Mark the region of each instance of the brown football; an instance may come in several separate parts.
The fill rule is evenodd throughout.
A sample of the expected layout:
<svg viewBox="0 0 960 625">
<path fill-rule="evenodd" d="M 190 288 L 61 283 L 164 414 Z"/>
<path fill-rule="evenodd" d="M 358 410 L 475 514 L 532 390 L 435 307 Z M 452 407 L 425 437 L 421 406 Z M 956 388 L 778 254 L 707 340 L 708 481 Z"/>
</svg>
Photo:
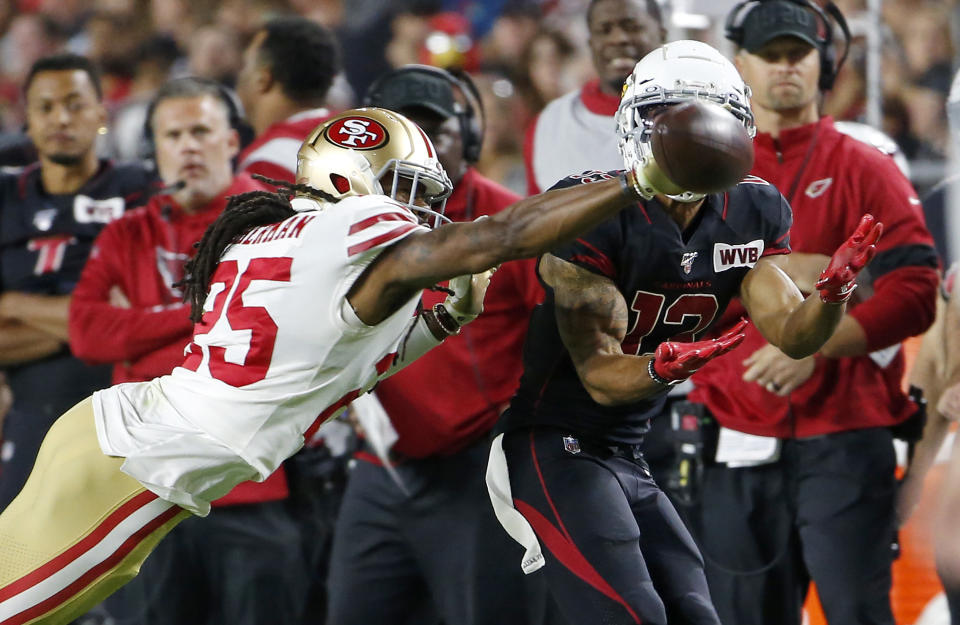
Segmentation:
<svg viewBox="0 0 960 625">
<path fill-rule="evenodd" d="M 696 100 L 671 106 L 654 118 L 651 141 L 652 151 L 657 164 L 665 175 L 683 189 L 698 193 L 711 193 L 723 191 L 732 187 L 745 177 L 752 167 L 754 159 L 753 143 L 746 129 L 734 115 L 717 104 Z"/>
</svg>

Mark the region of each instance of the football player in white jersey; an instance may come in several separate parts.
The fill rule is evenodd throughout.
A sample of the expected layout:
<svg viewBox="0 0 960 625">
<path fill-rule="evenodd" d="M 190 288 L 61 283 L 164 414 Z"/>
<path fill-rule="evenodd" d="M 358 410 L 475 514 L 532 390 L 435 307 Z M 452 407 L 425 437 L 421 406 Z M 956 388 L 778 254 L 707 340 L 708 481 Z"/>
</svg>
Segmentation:
<svg viewBox="0 0 960 625">
<path fill-rule="evenodd" d="M 133 577 L 153 546 L 188 514 L 207 515 L 210 503 L 244 480 L 263 480 L 302 445 L 305 437 L 388 374 L 431 349 L 479 313 L 490 269 L 507 260 L 537 255 L 589 229 L 651 191 L 641 172 L 628 172 L 615 179 L 529 197 L 491 217 L 473 222 L 439 225 L 451 185 L 427 136 L 405 117 L 380 109 L 353 109 L 316 128 L 300 149 L 295 199 L 262 191 L 237 195 L 205 235 L 183 281 L 197 325 L 182 366 L 154 381 L 120 385 L 98 392 L 63 415 L 47 435 L 30 479 L 13 503 L 0 514 L 0 625 L 68 622 Z M 452 277 L 449 298 L 428 311 L 419 306 L 421 291 Z"/>
</svg>

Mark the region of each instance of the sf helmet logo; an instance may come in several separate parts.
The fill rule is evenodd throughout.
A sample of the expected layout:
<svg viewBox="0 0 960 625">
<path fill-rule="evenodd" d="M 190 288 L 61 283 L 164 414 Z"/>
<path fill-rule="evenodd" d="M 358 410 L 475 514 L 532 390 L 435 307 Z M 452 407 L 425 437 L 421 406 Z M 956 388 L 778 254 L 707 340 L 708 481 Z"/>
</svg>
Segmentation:
<svg viewBox="0 0 960 625">
<path fill-rule="evenodd" d="M 380 123 L 373 119 L 362 117 L 347 117 L 332 124 L 326 131 L 325 135 L 328 141 L 341 147 L 362 150 L 376 149 L 386 143 L 388 136 L 386 129 Z"/>
</svg>

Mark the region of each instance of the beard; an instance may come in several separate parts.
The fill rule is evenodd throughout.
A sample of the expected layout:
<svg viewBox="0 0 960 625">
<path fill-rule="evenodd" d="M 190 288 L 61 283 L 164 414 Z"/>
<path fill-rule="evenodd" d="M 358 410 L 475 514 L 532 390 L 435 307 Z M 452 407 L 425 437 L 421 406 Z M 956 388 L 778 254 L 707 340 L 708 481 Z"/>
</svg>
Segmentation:
<svg viewBox="0 0 960 625">
<path fill-rule="evenodd" d="M 85 154 L 76 154 L 54 153 L 54 154 L 45 155 L 47 159 L 56 164 L 63 166 L 77 166 L 83 161 Z"/>
<path fill-rule="evenodd" d="M 793 89 L 777 89 L 771 88 L 767 93 L 767 108 L 776 111 L 783 111 L 796 110 L 806 107 L 815 97 L 815 93 L 812 95 L 799 88 Z"/>
</svg>

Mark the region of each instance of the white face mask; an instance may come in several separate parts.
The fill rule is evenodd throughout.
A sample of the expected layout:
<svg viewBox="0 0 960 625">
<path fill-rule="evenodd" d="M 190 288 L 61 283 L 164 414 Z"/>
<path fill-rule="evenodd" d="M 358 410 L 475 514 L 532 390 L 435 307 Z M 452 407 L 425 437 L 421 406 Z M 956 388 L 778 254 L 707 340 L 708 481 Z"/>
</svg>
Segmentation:
<svg viewBox="0 0 960 625">
<path fill-rule="evenodd" d="M 680 103 L 695 99 L 716 103 L 729 111 L 742 122 L 752 138 L 756 133 L 753 114 L 749 104 L 750 92 L 732 63 L 711 46 L 697 41 L 683 40 L 669 43 L 653 51 L 638 62 L 625 84 L 623 94 L 616 116 L 618 145 L 627 169 L 641 168 L 653 158 L 650 137 L 652 122 L 651 108 Z M 702 198 L 703 194 L 684 192 L 667 197 L 684 202 L 691 202 Z"/>
<path fill-rule="evenodd" d="M 376 177 L 384 195 L 405 206 L 417 215 L 424 224 L 434 228 L 452 221 L 443 214 L 447 198 L 452 192 L 452 186 L 442 168 L 438 165 L 437 170 L 432 170 L 412 162 L 400 160 L 390 160 Z M 429 206 L 418 205 L 414 202 L 422 188 L 422 198 Z M 399 198 L 400 191 L 408 193 L 406 201 Z M 381 187 L 386 180 L 390 186 L 389 192 Z"/>
</svg>

